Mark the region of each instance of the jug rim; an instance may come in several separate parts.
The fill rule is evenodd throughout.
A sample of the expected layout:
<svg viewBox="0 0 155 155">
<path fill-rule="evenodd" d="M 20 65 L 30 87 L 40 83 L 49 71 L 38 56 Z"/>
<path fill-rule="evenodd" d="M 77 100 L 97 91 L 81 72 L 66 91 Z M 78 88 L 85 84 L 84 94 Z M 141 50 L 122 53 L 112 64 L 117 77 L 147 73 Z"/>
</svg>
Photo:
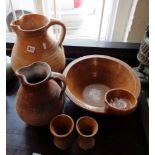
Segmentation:
<svg viewBox="0 0 155 155">
<path fill-rule="evenodd" d="M 45 62 L 39 61 L 37 61 L 33 63 L 23 67 L 19 68 L 15 73 L 17 76 L 18 77 L 22 80 L 20 81 L 24 81 L 22 82 L 25 83 L 27 85 L 31 86 L 35 86 L 44 82 L 48 80 L 51 74 L 51 69 L 49 65 Z M 24 70 L 28 68 L 36 66 L 37 64 L 41 64 L 47 67 L 47 74 L 44 79 L 38 82 L 32 83 L 28 81 L 25 75 L 20 73 L 21 70 Z"/>
<path fill-rule="evenodd" d="M 13 27 L 18 27 L 18 29 L 24 32 L 33 32 L 41 30 L 47 27 L 48 27 L 49 23 L 50 23 L 50 19 L 47 17 L 43 15 L 35 13 L 29 13 L 21 16 L 17 19 L 12 21 L 10 25 Z M 20 27 L 22 26 L 19 25 L 15 23 L 19 21 L 22 19 L 28 17 L 26 16 L 31 16 L 29 15 L 40 16 L 41 16 L 47 19 L 47 22 L 45 23 L 46 24 L 38 28 L 34 29 L 27 30 Z"/>
</svg>

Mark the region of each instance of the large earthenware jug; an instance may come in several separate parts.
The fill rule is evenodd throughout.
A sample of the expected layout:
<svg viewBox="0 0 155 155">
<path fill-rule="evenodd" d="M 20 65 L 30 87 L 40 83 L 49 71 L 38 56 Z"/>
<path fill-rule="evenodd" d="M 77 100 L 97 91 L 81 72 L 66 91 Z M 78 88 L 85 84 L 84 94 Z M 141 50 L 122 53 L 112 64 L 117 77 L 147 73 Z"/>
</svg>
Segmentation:
<svg viewBox="0 0 155 155">
<path fill-rule="evenodd" d="M 42 61 L 46 62 L 50 65 L 52 70 L 56 72 L 62 72 L 65 66 L 65 59 L 64 50 L 62 44 L 63 41 L 65 36 L 66 30 L 65 25 L 60 21 L 56 19 L 52 19 L 50 20 L 45 16 L 37 14 L 27 14 L 23 16 L 22 16 L 18 19 L 12 22 L 11 24 L 12 30 L 16 33 L 17 37 L 16 41 L 13 48 L 11 59 L 12 67 L 14 71 L 15 71 L 21 67 L 28 65 L 36 61 Z M 59 37 L 58 41 L 52 39 L 51 35 L 47 32 L 48 28 L 56 24 L 61 26 L 60 36 Z"/>
<path fill-rule="evenodd" d="M 38 61 L 28 66 L 20 68 L 15 72 L 20 81 L 20 85 L 19 89 L 17 93 L 16 102 L 16 110 L 21 119 L 28 124 L 36 126 L 40 126 L 48 124 L 51 120 L 52 118 L 58 114 L 62 113 L 63 107 L 63 96 L 65 89 L 66 86 L 64 76 L 61 74 L 56 72 L 52 72 L 50 67 L 47 63 Z M 60 82 L 59 86 L 55 80 L 59 81 Z"/>
</svg>

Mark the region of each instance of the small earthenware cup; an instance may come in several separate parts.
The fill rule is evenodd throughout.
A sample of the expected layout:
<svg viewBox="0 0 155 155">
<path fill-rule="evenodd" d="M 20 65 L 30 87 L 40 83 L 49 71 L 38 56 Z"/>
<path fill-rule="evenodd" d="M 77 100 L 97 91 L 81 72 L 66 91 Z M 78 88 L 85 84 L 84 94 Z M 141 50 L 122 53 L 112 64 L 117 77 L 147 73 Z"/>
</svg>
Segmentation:
<svg viewBox="0 0 155 155">
<path fill-rule="evenodd" d="M 69 116 L 65 114 L 61 114 L 56 116 L 55 116 L 50 123 L 50 130 L 54 137 L 54 143 L 57 148 L 62 149 L 66 149 L 70 146 L 72 139 L 72 134 L 74 127 L 74 123 L 73 119 Z"/>
<path fill-rule="evenodd" d="M 94 118 L 86 116 L 82 116 L 84 117 L 80 117 L 77 121 L 76 124 L 76 129 L 79 135 L 78 140 L 79 141 L 77 141 L 80 148 L 84 150 L 88 150 L 94 147 L 95 143 L 95 136 L 98 130 L 98 124 L 96 120 Z"/>
<path fill-rule="evenodd" d="M 137 100 L 135 96 L 130 92 L 127 90 L 119 88 L 115 89 L 112 89 L 106 92 L 105 97 L 105 101 L 108 114 L 109 113 L 111 113 L 119 115 L 124 115 L 128 114 L 132 112 L 136 109 L 137 105 Z"/>
</svg>

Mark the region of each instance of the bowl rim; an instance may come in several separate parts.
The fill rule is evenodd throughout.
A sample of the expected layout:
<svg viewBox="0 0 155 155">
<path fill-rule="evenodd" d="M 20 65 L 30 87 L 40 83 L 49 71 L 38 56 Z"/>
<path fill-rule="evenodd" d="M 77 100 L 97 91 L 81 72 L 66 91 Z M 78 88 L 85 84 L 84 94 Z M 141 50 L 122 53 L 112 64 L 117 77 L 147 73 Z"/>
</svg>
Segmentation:
<svg viewBox="0 0 155 155">
<path fill-rule="evenodd" d="M 74 60 L 70 63 L 67 65 L 62 74 L 66 77 L 70 69 L 75 65 L 80 62 L 84 60 L 95 58 L 102 58 L 117 62 L 119 63 L 128 69 L 129 72 L 134 76 L 135 80 L 136 87 L 137 89 L 136 94 L 134 94 L 136 98 L 138 98 L 140 94 L 141 87 L 140 80 L 138 77 L 138 76 L 132 68 L 126 63 L 121 60 L 120 59 L 105 55 L 98 55 L 94 54 L 96 55 L 88 55 L 80 57 Z M 84 102 L 75 97 L 69 89 L 67 84 L 66 88 L 65 93 L 74 104 L 83 109 L 88 111 L 96 113 L 100 113 L 103 114 L 109 112 L 106 109 L 105 101 L 103 101 L 104 106 L 102 107 L 97 107 L 87 104 Z"/>
</svg>

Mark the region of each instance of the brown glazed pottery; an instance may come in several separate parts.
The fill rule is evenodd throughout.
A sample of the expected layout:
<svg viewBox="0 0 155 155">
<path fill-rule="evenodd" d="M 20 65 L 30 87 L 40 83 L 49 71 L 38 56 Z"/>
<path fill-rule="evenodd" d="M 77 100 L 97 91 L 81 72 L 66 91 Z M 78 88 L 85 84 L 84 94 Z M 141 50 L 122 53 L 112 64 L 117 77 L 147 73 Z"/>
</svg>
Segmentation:
<svg viewBox="0 0 155 155">
<path fill-rule="evenodd" d="M 138 77 L 134 71 L 129 65 L 122 61 L 118 59 L 109 56 L 99 55 L 88 55 L 90 56 L 85 56 L 77 59 L 71 62 L 65 69 L 63 73 L 64 76 L 66 77 L 67 87 L 65 92 L 72 102 L 84 109 L 89 111 L 99 113 L 103 113 L 101 114 L 107 113 L 104 98 L 106 92 L 111 89 L 119 88 L 124 89 L 129 91 L 137 98 L 138 98 L 140 91 L 141 86 L 140 85 L 140 81 Z"/>
<path fill-rule="evenodd" d="M 72 139 L 72 134 L 74 127 L 74 122 L 72 118 L 68 115 L 64 114 L 60 114 L 60 115 L 55 116 L 52 120 L 50 124 L 50 130 L 52 134 L 54 137 L 54 143 L 57 148 L 62 149 L 66 149 L 71 145 Z"/>
<path fill-rule="evenodd" d="M 113 113 L 119 115 L 124 115 L 128 114 L 132 112 L 136 109 L 137 105 L 137 100 L 134 95 L 130 92 L 126 90 L 121 89 L 117 88 L 119 89 L 112 89 L 108 91 L 105 95 L 105 102 L 107 106 L 107 110 L 109 113 Z"/>
<path fill-rule="evenodd" d="M 84 150 L 88 150 L 94 147 L 95 143 L 95 136 L 98 130 L 98 124 L 96 120 L 94 118 L 86 116 L 82 116 L 84 117 L 81 117 L 77 120 L 76 125 L 76 129 L 79 135 L 78 140 L 78 144 L 80 148 Z"/>
<path fill-rule="evenodd" d="M 16 74 L 20 81 L 20 87 L 17 93 L 16 102 L 16 110 L 21 119 L 29 125 L 40 126 L 48 124 L 52 118 L 56 115 L 61 113 L 63 108 L 63 98 L 66 85 L 64 76 L 60 73 L 52 72 L 50 67 L 47 63 L 38 61 L 28 66 L 24 67 L 21 68 L 16 71 Z M 55 81 L 55 80 L 59 80 L 61 84 L 61 88 Z"/>
<path fill-rule="evenodd" d="M 58 72 L 62 72 L 65 66 L 65 59 L 64 50 L 62 44 L 63 41 L 66 33 L 66 29 L 64 24 L 60 21 L 56 19 L 52 19 L 50 20 L 46 17 L 42 15 L 36 14 L 27 14 L 23 16 L 22 16 L 18 19 L 14 21 L 11 23 L 11 27 L 16 34 L 17 38 L 12 51 L 11 60 L 12 66 L 14 71 L 24 66 L 26 66 L 36 61 L 43 61 L 48 63 L 51 67 L 52 71 Z M 48 28 L 57 24 L 61 26 L 61 31 L 60 36 L 58 41 L 55 41 L 47 32 Z"/>
</svg>

